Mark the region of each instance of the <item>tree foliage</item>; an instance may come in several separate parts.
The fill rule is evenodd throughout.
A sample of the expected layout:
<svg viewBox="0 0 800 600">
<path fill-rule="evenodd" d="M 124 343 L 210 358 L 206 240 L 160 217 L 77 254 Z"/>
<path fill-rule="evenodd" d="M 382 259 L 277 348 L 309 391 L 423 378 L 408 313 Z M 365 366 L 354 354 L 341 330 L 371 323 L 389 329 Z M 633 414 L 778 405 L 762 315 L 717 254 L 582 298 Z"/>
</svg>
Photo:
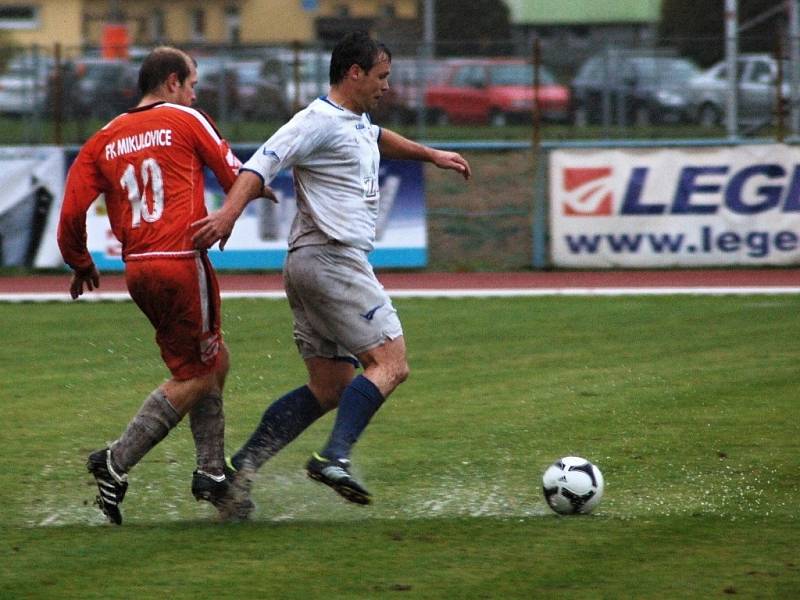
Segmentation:
<svg viewBox="0 0 800 600">
<path fill-rule="evenodd" d="M 502 0 L 472 0 L 468 2 L 461 0 L 436 0 L 436 33 L 437 43 L 436 54 L 443 56 L 484 55 L 497 55 L 508 54 L 511 50 L 509 9 Z"/>
<path fill-rule="evenodd" d="M 724 0 L 717 0 L 701 2 L 694 0 L 663 0 L 660 28 L 660 44 L 677 48 L 680 53 L 692 57 L 702 65 L 708 65 L 724 57 L 725 39 Z M 739 44 L 741 52 L 775 52 L 780 38 L 779 32 L 784 31 L 786 20 L 784 12 L 780 11 L 740 33 Z M 778 4 L 776 0 L 739 0 L 738 6 L 739 26 L 743 26 L 758 20 L 760 16 L 773 12 Z"/>
</svg>

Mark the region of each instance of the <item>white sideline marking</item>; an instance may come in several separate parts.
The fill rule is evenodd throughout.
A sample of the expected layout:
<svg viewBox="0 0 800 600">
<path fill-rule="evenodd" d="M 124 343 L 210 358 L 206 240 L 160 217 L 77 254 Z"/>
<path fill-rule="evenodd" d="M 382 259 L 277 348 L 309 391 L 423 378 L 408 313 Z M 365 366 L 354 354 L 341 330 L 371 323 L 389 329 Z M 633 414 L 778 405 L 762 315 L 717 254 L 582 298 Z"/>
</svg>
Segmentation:
<svg viewBox="0 0 800 600">
<path fill-rule="evenodd" d="M 753 286 L 749 287 L 634 287 L 592 288 L 586 287 L 550 288 L 490 289 L 406 289 L 398 290 L 386 289 L 392 298 L 476 298 L 522 297 L 571 296 L 649 296 L 672 295 L 787 295 L 800 294 L 800 287 L 778 286 Z M 30 292 L 26 293 L 0 293 L 0 302 L 64 302 L 72 301 L 68 293 Z M 285 299 L 285 293 L 281 291 L 232 291 L 222 293 L 222 298 Z M 129 301 L 131 297 L 125 292 L 88 292 L 81 297 L 81 301 Z"/>
</svg>

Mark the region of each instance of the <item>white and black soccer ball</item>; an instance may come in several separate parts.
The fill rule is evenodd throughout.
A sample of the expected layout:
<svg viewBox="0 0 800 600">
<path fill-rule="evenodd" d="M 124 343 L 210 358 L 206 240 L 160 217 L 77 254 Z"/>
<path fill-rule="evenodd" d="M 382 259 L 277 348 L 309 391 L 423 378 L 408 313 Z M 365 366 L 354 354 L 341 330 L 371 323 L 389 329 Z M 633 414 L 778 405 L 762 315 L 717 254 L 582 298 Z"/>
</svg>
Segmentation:
<svg viewBox="0 0 800 600">
<path fill-rule="evenodd" d="M 599 503 L 604 493 L 604 479 L 600 470 L 588 460 L 580 457 L 568 456 L 558 460 L 546 469 L 543 476 L 543 491 L 545 500 L 552 510 L 561 515 L 580 513 L 585 514 L 591 512 Z"/>
</svg>

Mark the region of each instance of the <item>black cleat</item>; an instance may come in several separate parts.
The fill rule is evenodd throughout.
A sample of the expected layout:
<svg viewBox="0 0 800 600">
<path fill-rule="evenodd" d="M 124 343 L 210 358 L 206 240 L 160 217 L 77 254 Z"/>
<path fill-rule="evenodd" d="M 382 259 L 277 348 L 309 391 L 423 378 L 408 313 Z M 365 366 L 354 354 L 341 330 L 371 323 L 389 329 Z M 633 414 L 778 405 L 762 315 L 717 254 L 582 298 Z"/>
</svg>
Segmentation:
<svg viewBox="0 0 800 600">
<path fill-rule="evenodd" d="M 371 503 L 371 495 L 361 484 L 352 477 L 349 471 L 350 461 L 344 458 L 334 459 L 328 459 L 314 452 L 306 467 L 307 476 L 330 487 L 344 498 L 350 502 L 362 505 L 367 505 Z"/>
<path fill-rule="evenodd" d="M 192 477 L 191 492 L 197 501 L 203 500 L 208 502 L 218 508 L 222 500 L 228 492 L 230 486 L 225 474 L 219 476 L 215 476 L 200 470 L 195 470 Z"/>
<path fill-rule="evenodd" d="M 89 455 L 87 463 L 87 469 L 94 477 L 98 486 L 99 494 L 96 498 L 97 505 L 112 524 L 121 525 L 122 517 L 119 506 L 122 502 L 128 487 L 127 475 L 123 473 L 117 473 L 112 464 L 110 448 L 105 448 Z"/>
<path fill-rule="evenodd" d="M 255 505 L 250 498 L 250 492 L 252 485 L 252 474 L 243 470 L 236 470 L 229 461 L 224 468 L 222 479 L 197 470 L 193 473 L 192 486 L 192 493 L 197 500 L 204 500 L 209 502 L 218 510 L 221 521 L 246 521 L 255 509 Z"/>
</svg>

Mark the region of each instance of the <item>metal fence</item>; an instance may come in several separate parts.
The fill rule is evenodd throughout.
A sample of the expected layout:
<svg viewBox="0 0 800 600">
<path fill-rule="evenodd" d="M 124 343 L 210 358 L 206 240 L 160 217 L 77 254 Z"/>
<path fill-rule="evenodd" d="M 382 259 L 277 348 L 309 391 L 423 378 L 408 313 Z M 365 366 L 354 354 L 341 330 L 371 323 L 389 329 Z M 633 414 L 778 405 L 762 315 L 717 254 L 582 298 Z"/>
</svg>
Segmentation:
<svg viewBox="0 0 800 600">
<path fill-rule="evenodd" d="M 430 48 L 417 44 L 393 48 L 391 87 L 372 117 L 375 122 L 397 127 L 419 138 L 468 137 L 471 130 L 477 138 L 526 138 L 534 125 L 544 139 L 592 139 L 687 137 L 738 137 L 767 136 L 782 140 L 798 134 L 790 117 L 793 86 L 799 65 L 791 59 L 787 40 L 742 40 L 733 64 L 725 60 L 723 39 L 706 40 L 720 49 L 716 54 L 696 52 L 705 40 L 605 40 L 588 45 L 538 38 L 524 44 L 486 43 L 476 50 L 482 54 L 457 57 L 458 46 Z M 81 143 L 102 123 L 137 102 L 136 75 L 143 52 L 133 52 L 128 60 L 104 60 L 95 53 L 57 46 L 0 49 L 0 124 L 0 143 Z M 226 126 L 247 138 L 245 125 L 264 124 L 275 127 L 315 97 L 327 92 L 329 48 L 296 45 L 289 47 L 190 48 L 199 65 L 198 105 Z M 729 119 L 730 106 L 736 107 L 736 119 Z M 730 63 L 735 65 L 735 77 L 730 77 Z"/>
</svg>

